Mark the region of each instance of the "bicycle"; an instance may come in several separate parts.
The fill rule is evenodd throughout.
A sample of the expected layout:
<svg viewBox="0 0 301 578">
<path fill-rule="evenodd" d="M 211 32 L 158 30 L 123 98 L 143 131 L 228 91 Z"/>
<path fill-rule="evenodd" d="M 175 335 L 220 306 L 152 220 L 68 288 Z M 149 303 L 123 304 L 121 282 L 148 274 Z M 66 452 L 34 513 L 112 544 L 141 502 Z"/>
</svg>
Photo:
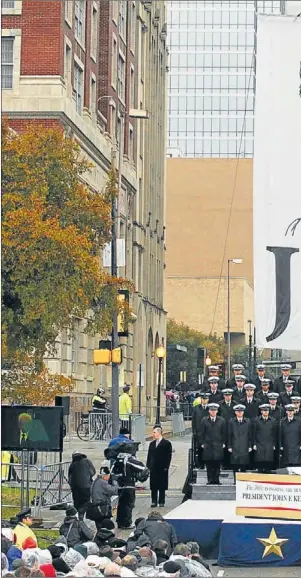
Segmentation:
<svg viewBox="0 0 301 578">
<path fill-rule="evenodd" d="M 107 420 L 102 418 L 107 414 L 99 412 L 89 412 L 81 414 L 81 421 L 77 429 L 77 435 L 79 439 L 83 441 L 102 440 L 106 441 L 112 439 L 112 419 L 110 418 L 106 421 Z M 90 415 L 93 415 L 92 420 Z"/>
</svg>

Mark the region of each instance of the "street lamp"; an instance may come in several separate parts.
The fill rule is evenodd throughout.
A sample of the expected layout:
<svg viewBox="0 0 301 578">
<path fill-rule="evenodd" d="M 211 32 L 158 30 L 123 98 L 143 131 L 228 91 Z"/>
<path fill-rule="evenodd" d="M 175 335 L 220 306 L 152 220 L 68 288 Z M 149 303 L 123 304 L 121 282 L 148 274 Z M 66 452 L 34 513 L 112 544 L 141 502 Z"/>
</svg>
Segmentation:
<svg viewBox="0 0 301 578">
<path fill-rule="evenodd" d="M 208 356 L 207 355 L 205 362 L 205 364 L 207 367 L 211 365 L 211 361 L 212 362 L 210 357 Z"/>
<path fill-rule="evenodd" d="M 149 119 L 149 114 L 147 110 L 133 109 L 127 111 L 125 108 L 121 111 L 121 104 L 119 100 L 120 129 L 119 140 L 118 178 L 118 196 L 114 196 L 112 200 L 111 217 L 112 222 L 111 231 L 111 273 L 112 277 L 118 277 L 117 246 L 117 239 L 119 235 L 119 208 L 118 199 L 121 195 L 122 185 L 122 166 L 123 154 L 125 118 Z M 119 429 L 119 365 L 116 363 L 112 363 L 112 382 L 111 399 L 112 421 L 112 437 L 117 437 Z M 112 332 L 111 336 L 112 346 L 112 350 L 119 347 L 118 324 L 118 315 L 116 310 L 113 315 Z M 117 149 L 117 138 L 115 138 L 115 146 Z M 103 98 L 109 98 L 107 96 Z"/>
<path fill-rule="evenodd" d="M 157 398 L 156 419 L 156 424 L 160 424 L 160 414 L 161 392 L 161 379 L 162 371 L 163 359 L 165 358 L 166 354 L 166 350 L 164 346 L 160 345 L 156 350 L 156 355 L 159 361 L 159 365 L 157 391 Z"/>
<path fill-rule="evenodd" d="M 227 287 L 228 291 L 227 306 L 228 311 L 227 316 L 227 334 L 228 356 L 228 360 L 227 367 L 228 379 L 230 379 L 231 373 L 231 351 L 230 328 L 230 263 L 237 264 L 241 264 L 244 260 L 240 258 L 234 258 L 232 259 L 228 259 L 227 276 Z"/>
</svg>

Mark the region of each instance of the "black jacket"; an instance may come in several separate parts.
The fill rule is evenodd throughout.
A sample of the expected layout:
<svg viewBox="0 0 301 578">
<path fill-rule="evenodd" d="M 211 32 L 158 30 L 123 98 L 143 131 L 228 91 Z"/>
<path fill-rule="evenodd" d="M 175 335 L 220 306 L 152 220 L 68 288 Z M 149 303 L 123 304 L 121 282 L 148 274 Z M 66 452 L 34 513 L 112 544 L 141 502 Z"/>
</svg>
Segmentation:
<svg viewBox="0 0 301 578">
<path fill-rule="evenodd" d="M 156 440 L 153 440 L 150 444 L 148 449 L 147 462 L 147 466 L 150 471 L 150 488 L 156 490 L 162 489 L 163 490 L 168 490 L 168 472 L 170 465 L 172 457 L 172 445 L 170 441 L 163 438 L 160 442 L 156 448 Z"/>
<path fill-rule="evenodd" d="M 255 384 L 253 385 L 256 385 L 256 393 L 258 393 L 262 390 L 262 386 L 261 381 L 258 376 L 251 382 Z M 274 386 L 272 381 L 271 379 L 269 389 L 270 391 L 274 391 Z M 266 379 L 270 379 L 267 375 Z"/>
<path fill-rule="evenodd" d="M 291 465 L 301 465 L 301 453 L 300 449 L 301 445 L 301 420 L 293 418 L 293 419 L 290 423 L 287 417 L 281 421 L 281 446 L 283 449 L 282 453 L 283 465 L 285 467 Z"/>
<path fill-rule="evenodd" d="M 134 533 L 135 537 L 136 535 L 138 539 L 140 535 L 145 534 L 149 537 L 152 546 L 152 548 L 157 540 L 163 540 L 167 542 L 168 546 L 167 553 L 169 557 L 177 543 L 177 537 L 174 530 L 172 525 L 167 522 L 163 520 L 158 519 L 154 513 L 154 515 L 150 514 L 147 520 L 144 520 L 139 523 Z"/>
<path fill-rule="evenodd" d="M 260 391 L 260 392 L 256 394 L 256 400 L 258 401 L 258 405 L 265 404 L 269 404 L 269 399 L 267 394 L 271 392 L 269 391 L 265 393 L 262 391 Z"/>
<path fill-rule="evenodd" d="M 291 397 L 296 396 L 298 396 L 298 392 L 294 389 L 290 397 L 286 392 L 287 391 L 282 392 L 279 397 L 281 405 L 282 404 L 284 408 L 284 406 L 292 403 L 291 398 Z"/>
<path fill-rule="evenodd" d="M 274 391 L 280 394 L 280 393 L 285 392 L 285 383 L 283 379 L 283 378 L 282 374 L 280 377 L 275 380 L 274 385 Z M 288 380 L 297 381 L 295 380 L 289 376 Z M 295 385 L 293 389 L 297 389 Z"/>
<path fill-rule="evenodd" d="M 68 481 L 71 488 L 85 489 L 90 488 L 92 481 L 93 476 L 95 475 L 96 471 L 91 461 L 83 454 L 76 454 L 73 458 L 72 462 L 69 468 L 68 475 Z"/>
<path fill-rule="evenodd" d="M 240 391 L 236 386 L 233 391 L 232 400 L 235 406 L 238 403 L 244 403 L 245 397 L 245 392 L 244 388 Z"/>
<path fill-rule="evenodd" d="M 202 391 L 207 392 L 210 388 L 210 384 L 208 381 L 208 377 L 205 377 L 202 387 Z M 221 390 L 225 388 L 226 388 L 226 383 L 224 379 L 220 378 L 218 382 L 218 389 Z"/>
<path fill-rule="evenodd" d="M 223 395 L 220 389 L 217 389 L 215 393 L 213 394 L 211 389 L 210 388 L 206 391 L 210 394 L 209 397 L 209 403 L 220 403 L 223 399 Z"/>
<path fill-rule="evenodd" d="M 244 416 L 252 420 L 258 417 L 259 411 L 259 402 L 253 397 L 252 403 L 248 403 L 247 398 L 245 398 L 244 403 L 244 404 L 246 407 L 244 414 Z"/>
<path fill-rule="evenodd" d="M 73 547 L 78 544 L 84 542 L 93 540 L 94 534 L 83 521 L 79 521 L 76 516 L 66 516 L 62 525 L 60 526 L 59 533 L 66 538 L 68 547 L 69 548 Z"/>
<path fill-rule="evenodd" d="M 230 461 L 232 465 L 241 466 L 247 466 L 249 462 L 249 450 L 252 446 L 252 429 L 250 420 L 244 417 L 240 424 L 236 417 L 228 421 L 228 438 L 227 442 L 228 448 L 232 448 L 232 451 L 230 455 Z"/>
<path fill-rule="evenodd" d="M 281 406 L 277 405 L 276 404 L 275 410 L 270 409 L 269 416 L 275 420 L 279 427 L 279 423 L 284 416 L 284 410 Z"/>
<path fill-rule="evenodd" d="M 201 425 L 201 443 L 204 447 L 203 452 L 203 458 L 204 462 L 209 461 L 222 461 L 224 456 L 224 450 L 223 445 L 227 444 L 226 443 L 226 424 L 225 420 L 221 417 L 217 416 L 215 422 L 212 421 L 210 417 L 203 418 Z"/>
<path fill-rule="evenodd" d="M 219 415 L 224 419 L 227 421 L 232 418 L 235 417 L 235 413 L 233 409 L 234 405 L 232 401 L 228 407 L 228 404 L 223 400 L 220 404 Z"/>
<path fill-rule="evenodd" d="M 253 430 L 253 443 L 257 448 L 254 452 L 254 458 L 256 463 L 269 462 L 273 462 L 274 458 L 274 452 L 276 447 L 277 439 L 277 424 L 275 420 L 269 416 L 267 420 L 264 420 L 262 416 L 260 416 L 254 421 Z"/>
<path fill-rule="evenodd" d="M 205 417 L 209 415 L 208 405 L 206 408 L 200 404 L 194 407 L 193 406 L 192 415 L 192 432 L 195 438 L 197 447 L 199 444 L 200 446 L 200 438 L 201 420 Z"/>
<path fill-rule="evenodd" d="M 142 462 L 130 454 L 121 452 L 118 455 L 113 464 L 111 472 L 117 480 L 119 488 L 123 488 L 127 487 L 134 488 L 139 474 L 146 474 L 145 480 L 147 479 L 149 473 L 143 462 Z"/>
</svg>

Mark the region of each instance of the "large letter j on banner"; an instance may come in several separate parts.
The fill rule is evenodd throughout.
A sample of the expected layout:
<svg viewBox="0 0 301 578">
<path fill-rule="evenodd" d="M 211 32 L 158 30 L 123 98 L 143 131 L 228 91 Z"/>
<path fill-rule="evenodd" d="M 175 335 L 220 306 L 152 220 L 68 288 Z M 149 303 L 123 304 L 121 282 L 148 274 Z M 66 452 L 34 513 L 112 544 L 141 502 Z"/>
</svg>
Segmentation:
<svg viewBox="0 0 301 578">
<path fill-rule="evenodd" d="M 299 251 L 299 248 L 275 247 L 267 247 L 267 251 L 272 252 L 275 257 L 275 272 L 276 294 L 276 317 L 274 330 L 272 332 L 266 339 L 267 342 L 273 341 L 283 333 L 287 327 L 290 319 L 291 311 L 291 255 Z"/>
</svg>

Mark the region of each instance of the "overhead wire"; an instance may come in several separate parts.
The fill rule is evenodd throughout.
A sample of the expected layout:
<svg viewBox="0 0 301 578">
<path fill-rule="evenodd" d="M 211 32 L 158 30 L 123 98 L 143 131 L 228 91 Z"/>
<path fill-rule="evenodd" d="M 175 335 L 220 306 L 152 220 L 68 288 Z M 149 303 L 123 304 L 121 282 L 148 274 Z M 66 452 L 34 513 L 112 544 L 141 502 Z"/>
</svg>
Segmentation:
<svg viewBox="0 0 301 578">
<path fill-rule="evenodd" d="M 245 101 L 245 107 L 244 112 L 243 123 L 240 135 L 239 148 L 235 170 L 233 185 L 230 204 L 228 216 L 227 226 L 222 258 L 219 279 L 216 296 L 213 317 L 210 333 L 212 335 L 215 322 L 221 283 L 222 278 L 226 252 L 227 248 L 229 233 L 231 220 L 233 207 L 236 190 L 237 179 L 238 173 L 239 163 L 241 159 L 241 152 L 244 132 L 245 132 L 247 105 L 250 92 L 251 80 L 255 72 L 255 46 L 254 48 L 253 55 L 251 64 Z"/>
</svg>

